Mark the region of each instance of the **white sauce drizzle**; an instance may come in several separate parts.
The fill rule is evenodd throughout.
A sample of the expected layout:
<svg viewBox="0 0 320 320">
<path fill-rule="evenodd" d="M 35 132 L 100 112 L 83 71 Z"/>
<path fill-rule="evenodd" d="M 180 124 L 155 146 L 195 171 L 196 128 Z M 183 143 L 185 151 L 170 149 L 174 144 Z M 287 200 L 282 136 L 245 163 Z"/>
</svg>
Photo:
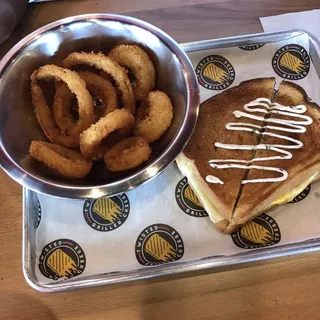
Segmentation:
<svg viewBox="0 0 320 320">
<path fill-rule="evenodd" d="M 238 118 L 248 118 L 267 123 L 264 127 L 254 124 L 240 122 L 236 123 L 228 123 L 225 129 L 235 131 L 248 131 L 259 135 L 265 136 L 275 137 L 281 139 L 286 140 L 292 143 L 288 145 L 276 144 L 241 145 L 233 144 L 225 144 L 216 142 L 215 147 L 233 150 L 271 150 L 279 153 L 279 155 L 256 158 L 249 160 L 225 159 L 213 159 L 208 161 L 211 167 L 217 169 L 237 168 L 244 169 L 253 169 L 277 172 L 281 174 L 281 177 L 259 179 L 243 180 L 241 184 L 264 182 L 279 182 L 285 180 L 288 176 L 287 171 L 281 168 L 253 165 L 252 162 L 271 160 L 288 159 L 292 159 L 292 153 L 284 149 L 299 149 L 303 147 L 303 143 L 299 140 L 283 135 L 267 131 L 260 132 L 261 129 L 272 129 L 277 131 L 281 131 L 295 133 L 303 133 L 307 131 L 304 126 L 309 125 L 313 122 L 312 118 L 303 114 L 307 109 L 306 105 L 290 106 L 284 106 L 277 103 L 272 103 L 268 98 L 259 98 L 243 106 L 246 112 L 236 110 L 232 113 Z M 265 119 L 264 116 L 253 115 L 252 112 L 267 114 L 274 114 L 283 115 L 295 118 L 299 118 L 300 120 L 272 118 L 272 117 Z M 209 174 L 205 180 L 210 183 L 223 183 L 220 179 Z"/>
<path fill-rule="evenodd" d="M 222 180 L 221 180 L 217 177 L 211 175 L 207 175 L 209 176 L 206 176 L 206 181 L 210 183 L 217 183 L 224 184 Z"/>
</svg>

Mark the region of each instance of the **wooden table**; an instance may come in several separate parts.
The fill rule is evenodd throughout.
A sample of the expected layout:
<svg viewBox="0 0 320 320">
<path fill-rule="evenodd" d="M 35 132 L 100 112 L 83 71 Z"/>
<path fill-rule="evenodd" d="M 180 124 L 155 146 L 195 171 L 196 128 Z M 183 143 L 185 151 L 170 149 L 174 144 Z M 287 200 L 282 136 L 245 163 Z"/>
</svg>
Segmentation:
<svg viewBox="0 0 320 320">
<path fill-rule="evenodd" d="M 21 231 L 22 199 L 21 187 L 10 179 L 4 172 L 0 172 L 0 215 L 1 219 L 0 232 L 0 319 L 177 319 L 269 319 L 320 319 L 320 254 L 316 253 L 229 268 L 213 273 L 202 273 L 123 284 L 50 295 L 37 293 L 26 284 L 22 275 L 21 258 Z M 221 37 L 262 31 L 258 17 L 312 9 L 319 7 L 319 0 L 176 0 L 96 1 L 90 0 L 80 1 L 72 0 L 44 4 L 30 5 L 23 20 L 14 33 L 5 43 L 0 45 L 0 58 L 15 43 L 25 35 L 43 25 L 60 18 L 83 13 L 124 13 L 147 21 L 161 28 L 180 42 Z"/>
</svg>

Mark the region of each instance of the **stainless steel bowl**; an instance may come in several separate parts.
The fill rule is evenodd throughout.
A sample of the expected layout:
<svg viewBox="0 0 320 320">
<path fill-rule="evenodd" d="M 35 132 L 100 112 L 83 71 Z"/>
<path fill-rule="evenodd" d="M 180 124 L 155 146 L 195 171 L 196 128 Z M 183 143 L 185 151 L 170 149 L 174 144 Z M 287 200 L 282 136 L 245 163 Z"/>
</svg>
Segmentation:
<svg viewBox="0 0 320 320">
<path fill-rule="evenodd" d="M 199 103 L 199 91 L 196 77 L 192 66 L 186 54 L 172 38 L 159 29 L 145 22 L 125 16 L 102 14 L 88 14 L 64 19 L 50 24 L 39 29 L 26 37 L 10 50 L 0 63 L 0 163 L 3 169 L 14 179 L 21 184 L 34 191 L 60 197 L 81 198 L 93 198 L 127 191 L 140 184 L 147 181 L 161 173 L 175 158 L 182 150 L 191 135 L 196 122 Z M 153 152 L 150 160 L 144 165 L 132 171 L 118 174 L 112 174 L 106 170 L 104 164 L 94 166 L 93 170 L 85 179 L 71 182 L 60 177 L 40 163 L 30 157 L 28 153 L 29 146 L 32 140 L 47 140 L 37 122 L 31 100 L 30 87 L 30 74 L 41 65 L 52 63 L 58 64 L 70 53 L 76 51 L 101 51 L 107 53 L 113 46 L 123 43 L 136 43 L 140 45 L 147 51 L 155 66 L 157 75 L 156 87 L 169 95 L 174 105 L 174 119 L 172 125 L 163 137 L 152 145 Z"/>
</svg>

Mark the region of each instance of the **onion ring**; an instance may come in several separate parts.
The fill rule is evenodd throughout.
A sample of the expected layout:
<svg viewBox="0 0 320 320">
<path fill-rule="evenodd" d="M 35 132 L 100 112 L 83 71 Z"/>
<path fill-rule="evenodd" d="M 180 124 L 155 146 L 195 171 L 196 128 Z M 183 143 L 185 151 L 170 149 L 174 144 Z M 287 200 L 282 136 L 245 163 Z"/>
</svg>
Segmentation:
<svg viewBox="0 0 320 320">
<path fill-rule="evenodd" d="M 73 97 L 74 96 L 65 83 L 58 81 L 56 81 L 55 89 L 56 88 L 52 109 L 53 115 L 54 120 L 59 128 L 66 134 L 70 133 L 76 125 L 76 120 L 72 117 L 71 112 Z"/>
<path fill-rule="evenodd" d="M 75 72 L 52 65 L 45 65 L 34 72 L 31 76 L 31 82 L 32 100 L 35 108 L 37 119 L 45 134 L 49 140 L 57 144 L 68 147 L 75 147 L 79 145 L 79 135 L 85 130 L 94 122 L 94 112 L 93 101 L 91 96 L 86 88 L 85 82 Z M 79 120 L 68 136 L 57 127 L 53 117 L 52 112 L 48 106 L 42 90 L 38 84 L 38 80 L 43 79 L 51 79 L 53 78 L 65 82 L 68 86 L 71 92 L 75 94 L 78 101 L 79 111 Z"/>
<path fill-rule="evenodd" d="M 160 91 L 154 91 L 150 92 L 137 111 L 135 128 L 134 129 L 134 135 L 143 137 L 150 143 L 154 141 L 159 139 L 165 132 L 169 127 L 172 121 L 173 117 L 173 109 L 171 101 L 169 97 L 164 93 Z"/>
<path fill-rule="evenodd" d="M 145 139 L 141 137 L 130 137 L 124 140 L 123 140 L 111 148 L 106 154 L 104 158 L 105 163 L 107 168 L 111 171 L 121 171 L 125 170 L 132 169 L 140 165 L 144 162 L 148 160 L 151 154 L 151 149 L 149 145 Z"/>
<path fill-rule="evenodd" d="M 81 152 L 86 158 L 91 159 L 101 159 L 104 155 L 112 142 L 107 139 L 112 133 L 116 133 L 120 132 L 121 138 L 123 139 L 131 134 L 134 126 L 134 117 L 128 110 L 124 109 L 117 109 L 103 117 L 80 135 L 80 148 Z M 102 143 L 105 138 L 106 140 L 106 146 Z"/>
<path fill-rule="evenodd" d="M 78 72 L 79 75 L 85 82 L 89 91 L 93 98 L 98 96 L 102 101 L 104 105 L 101 111 L 96 109 L 96 114 L 98 115 L 98 119 L 96 121 L 103 116 L 104 116 L 113 111 L 117 108 L 117 92 L 115 88 L 111 83 L 111 82 L 96 74 L 88 71 Z"/>
<path fill-rule="evenodd" d="M 78 75 L 85 81 L 87 89 L 93 98 L 97 97 L 102 100 L 103 104 L 102 108 L 95 107 L 95 115 L 96 113 L 95 121 L 98 121 L 100 117 L 104 116 L 109 113 L 116 109 L 117 105 L 117 94 L 116 90 L 109 81 L 98 75 L 92 72 L 78 72 Z M 53 108 L 53 113 L 54 119 L 56 123 L 62 131 L 68 132 L 72 131 L 72 130 L 76 124 L 76 120 L 72 116 L 70 112 L 72 104 L 73 95 L 65 83 L 58 82 L 56 85 L 56 91 L 54 99 Z"/>
<path fill-rule="evenodd" d="M 63 176 L 69 178 L 81 178 L 87 175 L 90 171 L 92 167 L 92 162 L 84 158 L 81 153 L 52 143 L 41 141 L 32 141 L 29 151 L 30 155 L 37 160 L 42 162 L 49 167 L 56 170 Z"/>
<path fill-rule="evenodd" d="M 133 115 L 135 112 L 135 102 L 134 95 L 131 83 L 125 70 L 117 63 L 108 57 L 101 53 L 96 53 L 74 52 L 69 55 L 63 62 L 63 66 L 67 68 L 71 68 L 76 65 L 83 64 L 91 66 L 103 71 L 111 76 L 115 82 L 121 93 L 122 97 L 123 108 L 128 109 Z"/>
<path fill-rule="evenodd" d="M 137 45 L 120 45 L 111 50 L 108 56 L 115 61 L 121 66 L 125 67 L 131 71 L 135 78 L 135 84 L 133 84 L 133 89 L 136 101 L 141 102 L 147 95 L 151 91 L 152 91 L 155 85 L 155 69 L 147 53 Z"/>
</svg>

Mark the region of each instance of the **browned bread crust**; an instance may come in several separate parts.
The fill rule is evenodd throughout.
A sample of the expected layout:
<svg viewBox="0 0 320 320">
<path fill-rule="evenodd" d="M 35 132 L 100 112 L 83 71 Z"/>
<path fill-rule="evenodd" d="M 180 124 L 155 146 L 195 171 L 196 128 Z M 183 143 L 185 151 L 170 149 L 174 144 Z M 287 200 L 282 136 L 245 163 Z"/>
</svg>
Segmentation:
<svg viewBox="0 0 320 320">
<path fill-rule="evenodd" d="M 222 231 L 226 228 L 227 222 L 231 220 L 232 214 L 245 172 L 246 171 L 242 169 L 220 170 L 211 168 L 208 162 L 212 159 L 238 159 L 249 160 L 252 156 L 252 152 L 248 151 L 233 151 L 214 147 L 215 142 L 238 144 L 255 144 L 257 140 L 255 136 L 249 132 L 239 132 L 227 130 L 225 127 L 228 122 L 243 122 L 243 119 L 238 119 L 232 114 L 236 110 L 242 110 L 245 104 L 259 97 L 266 97 L 271 99 L 275 83 L 275 78 L 261 78 L 242 82 L 240 85 L 227 90 L 209 99 L 201 104 L 199 114 L 198 121 L 195 130 L 182 155 L 178 157 L 177 162 L 180 169 L 187 177 L 191 186 L 194 190 L 204 205 L 214 223 L 219 223 L 218 227 Z M 206 175 L 218 176 L 224 183 L 223 185 L 206 183 Z M 209 209 L 206 203 L 211 202 L 217 210 Z M 255 121 L 247 119 L 246 122 L 255 123 Z"/>
<path fill-rule="evenodd" d="M 319 136 L 320 114 L 320 109 L 318 105 L 311 102 L 306 93 L 301 87 L 291 82 L 284 81 L 280 84 L 275 102 L 288 106 L 304 105 L 308 108 L 304 114 L 309 116 L 314 120 L 311 125 L 306 126 L 307 131 L 304 133 L 291 133 L 286 135 L 303 142 L 303 148 L 290 150 L 292 154 L 292 158 L 287 160 L 277 160 L 258 162 L 259 165 L 276 167 L 284 169 L 288 172 L 288 178 L 282 182 L 245 184 L 233 216 L 225 232 L 229 233 L 258 215 L 273 207 L 272 203 L 280 197 L 289 192 L 306 181 L 320 170 L 320 141 Z M 248 175 L 248 179 L 252 179 L 272 177 L 278 176 L 269 172 L 251 169 Z M 263 143 L 270 144 L 290 144 L 279 138 L 265 136 Z M 274 153 L 269 150 L 259 150 L 254 157 L 263 157 L 272 155 Z M 287 118 L 282 115 L 281 118 Z M 273 117 L 278 117 L 274 114 Z M 314 179 L 316 181 L 317 175 Z"/>
<path fill-rule="evenodd" d="M 247 160 L 257 157 L 269 156 L 275 152 L 268 150 L 260 150 L 254 153 L 247 151 L 231 151 L 221 148 L 214 148 L 214 142 L 234 144 L 251 144 L 255 145 L 261 142 L 250 132 L 229 131 L 225 127 L 228 122 L 247 122 L 261 124 L 249 119 L 236 119 L 232 113 L 236 110 L 243 110 L 243 105 L 262 96 L 271 99 L 275 82 L 275 78 L 264 78 L 247 81 L 205 101 L 201 106 L 197 125 L 195 131 L 183 153 L 178 157 L 177 162 L 183 174 L 187 176 L 190 185 L 198 196 L 219 231 L 227 233 L 231 233 L 250 220 L 274 206 L 274 202 L 281 197 L 307 181 L 311 177 L 316 181 L 320 176 L 320 140 L 318 136 L 318 130 L 320 123 L 320 111 L 319 106 L 311 102 L 306 93 L 301 87 L 291 82 L 283 81 L 280 85 L 276 97 L 273 101 L 286 106 L 292 106 L 303 104 L 308 108 L 305 114 L 313 118 L 313 123 L 307 127 L 307 133 L 283 133 L 295 139 L 302 141 L 304 145 L 302 149 L 291 149 L 293 157 L 288 160 L 277 160 L 256 162 L 257 165 L 277 167 L 284 169 L 288 172 L 288 178 L 282 182 L 262 183 L 256 183 L 241 185 L 243 178 L 252 179 L 273 177 L 278 175 L 271 172 L 257 170 L 229 169 L 220 170 L 211 168 L 207 162 L 211 159 L 238 159 Z M 285 144 L 286 140 L 265 136 L 261 143 L 272 144 Z M 219 177 L 225 184 L 208 184 L 205 179 L 208 174 Z M 272 117 L 279 117 L 273 113 Z"/>
</svg>

